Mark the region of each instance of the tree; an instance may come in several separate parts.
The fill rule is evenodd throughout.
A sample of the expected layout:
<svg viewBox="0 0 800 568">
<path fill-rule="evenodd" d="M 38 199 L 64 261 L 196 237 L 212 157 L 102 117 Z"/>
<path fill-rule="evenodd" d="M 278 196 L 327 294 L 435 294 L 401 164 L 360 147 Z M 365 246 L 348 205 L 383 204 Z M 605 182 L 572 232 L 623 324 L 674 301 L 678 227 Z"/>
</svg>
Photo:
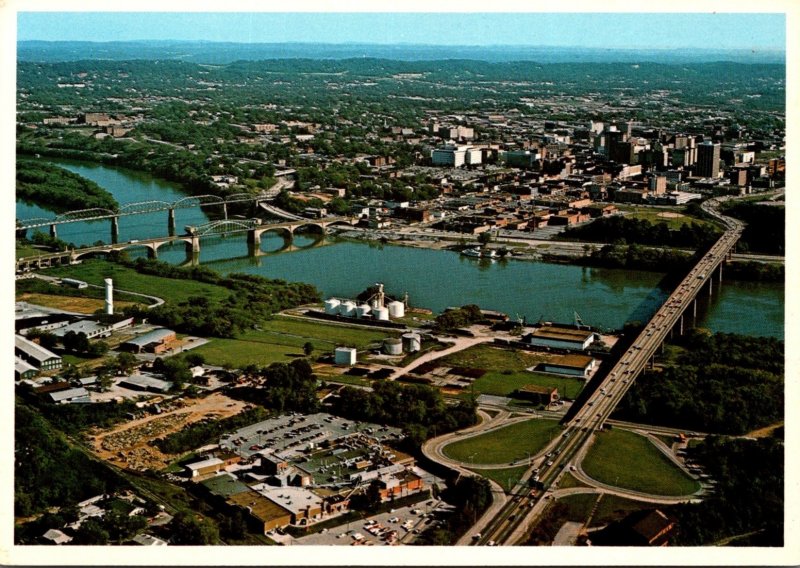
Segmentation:
<svg viewBox="0 0 800 568">
<path fill-rule="evenodd" d="M 219 533 L 218 529 L 210 519 L 206 518 L 197 519 L 194 514 L 181 511 L 176 514 L 172 522 L 172 543 L 179 545 L 205 545 L 216 544 L 219 539 Z"/>
<path fill-rule="evenodd" d="M 492 236 L 490 232 L 486 231 L 481 233 L 478 236 L 478 242 L 482 245 L 486 245 L 492 242 Z"/>
<path fill-rule="evenodd" d="M 74 539 L 71 544 L 80 545 L 103 545 L 108 544 L 110 536 L 100 523 L 94 519 L 90 518 L 83 521 L 75 534 Z"/>
<path fill-rule="evenodd" d="M 126 375 L 130 374 L 134 368 L 138 365 L 138 361 L 134 354 L 123 352 L 117 356 L 115 361 L 117 368 L 121 374 Z"/>
<path fill-rule="evenodd" d="M 308 357 L 309 356 L 313 353 L 314 349 L 314 345 L 310 342 L 306 342 L 303 346 L 303 351 L 304 355 Z"/>
</svg>

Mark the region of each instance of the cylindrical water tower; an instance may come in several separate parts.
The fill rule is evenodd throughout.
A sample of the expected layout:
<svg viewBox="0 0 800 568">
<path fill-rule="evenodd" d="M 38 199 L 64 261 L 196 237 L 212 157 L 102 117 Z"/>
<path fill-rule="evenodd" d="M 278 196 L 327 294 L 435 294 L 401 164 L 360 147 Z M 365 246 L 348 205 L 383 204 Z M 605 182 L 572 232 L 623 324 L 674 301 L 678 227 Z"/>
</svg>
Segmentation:
<svg viewBox="0 0 800 568">
<path fill-rule="evenodd" d="M 416 333 L 407 333 L 402 335 L 403 350 L 409 353 L 416 352 L 421 349 L 421 336 Z"/>
<path fill-rule="evenodd" d="M 109 278 L 104 279 L 105 285 L 105 313 L 109 315 L 113 315 L 113 281 Z"/>
</svg>

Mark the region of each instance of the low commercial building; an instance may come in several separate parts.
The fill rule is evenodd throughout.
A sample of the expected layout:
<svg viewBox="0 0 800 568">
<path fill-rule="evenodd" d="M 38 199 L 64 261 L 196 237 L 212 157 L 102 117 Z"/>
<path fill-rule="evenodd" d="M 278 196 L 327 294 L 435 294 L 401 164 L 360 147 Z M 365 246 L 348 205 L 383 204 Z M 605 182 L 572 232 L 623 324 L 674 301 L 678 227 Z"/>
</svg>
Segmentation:
<svg viewBox="0 0 800 568">
<path fill-rule="evenodd" d="M 595 333 L 589 330 L 551 324 L 535 328 L 534 331 L 524 336 L 522 341 L 535 346 L 564 349 L 583 350 L 587 349 L 597 337 Z"/>
<path fill-rule="evenodd" d="M 305 526 L 322 519 L 324 509 L 323 498 L 309 489 L 297 487 L 282 487 L 278 488 L 263 484 L 252 485 L 253 490 L 261 494 L 281 508 L 290 512 L 292 525 Z"/>
<path fill-rule="evenodd" d="M 248 491 L 237 493 L 228 498 L 227 503 L 232 506 L 241 508 L 248 514 L 250 523 L 257 525 L 259 529 L 266 533 L 274 529 L 288 526 L 292 521 L 292 512 L 255 491 L 249 489 Z"/>
<path fill-rule="evenodd" d="M 196 481 L 198 480 L 207 478 L 208 476 L 215 475 L 224 467 L 224 463 L 221 459 L 213 457 L 202 460 L 184 465 L 191 478 Z"/>
<path fill-rule="evenodd" d="M 120 386 L 134 390 L 148 391 L 150 392 L 165 393 L 169 391 L 172 387 L 174 383 L 146 375 L 132 375 L 122 380 L 119 384 Z"/>
<path fill-rule="evenodd" d="M 514 392 L 514 396 L 521 399 L 527 400 L 536 404 L 549 405 L 559 400 L 559 396 L 557 388 L 547 387 L 530 384 L 519 388 Z"/>
<path fill-rule="evenodd" d="M 91 401 L 89 393 L 84 387 L 75 387 L 48 393 L 49 398 L 53 403 L 60 404 L 83 403 L 90 403 Z"/>
<path fill-rule="evenodd" d="M 536 370 L 573 376 L 588 377 L 596 366 L 596 361 L 593 357 L 575 354 L 570 354 L 561 356 L 550 361 L 541 363 Z"/>
<path fill-rule="evenodd" d="M 157 328 L 149 332 L 120 344 L 120 350 L 128 351 L 134 353 L 148 352 L 157 353 L 162 353 L 168 349 L 168 344 L 176 339 L 176 332 L 165 328 Z"/>
<path fill-rule="evenodd" d="M 60 368 L 62 365 L 62 358 L 43 347 L 19 335 L 15 335 L 15 355 L 41 371 L 46 371 Z"/>
</svg>

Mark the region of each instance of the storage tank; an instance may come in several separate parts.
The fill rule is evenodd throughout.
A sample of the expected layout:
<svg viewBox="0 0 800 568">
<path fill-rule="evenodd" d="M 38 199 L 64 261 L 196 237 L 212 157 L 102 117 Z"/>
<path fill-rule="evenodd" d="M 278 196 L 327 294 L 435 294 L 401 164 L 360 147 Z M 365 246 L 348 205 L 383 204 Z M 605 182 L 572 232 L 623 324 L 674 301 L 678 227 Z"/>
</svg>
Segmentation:
<svg viewBox="0 0 800 568">
<path fill-rule="evenodd" d="M 339 307 L 339 313 L 344 316 L 352 317 L 355 314 L 356 306 L 355 302 L 349 300 L 346 301 L 341 303 Z"/>
<path fill-rule="evenodd" d="M 361 318 L 362 318 L 368 315 L 371 310 L 370 306 L 368 304 L 364 303 L 365 304 L 358 305 L 356 308 L 356 317 Z"/>
<path fill-rule="evenodd" d="M 421 348 L 421 336 L 416 333 L 407 333 L 402 335 L 403 350 L 409 353 L 419 351 Z"/>
<path fill-rule="evenodd" d="M 384 321 L 389 321 L 389 312 L 388 308 L 382 307 L 377 308 L 373 309 L 372 313 L 375 320 Z"/>
<path fill-rule="evenodd" d="M 397 301 L 393 301 L 388 304 L 389 314 L 391 318 L 397 318 L 404 317 L 405 305 L 401 302 Z"/>
<path fill-rule="evenodd" d="M 398 338 L 391 337 L 385 339 L 383 343 L 384 350 L 386 354 L 391 355 L 402 355 L 403 351 L 403 345 L 402 340 Z"/>
<path fill-rule="evenodd" d="M 339 313 L 339 307 L 341 303 L 338 299 L 332 298 L 326 300 L 324 304 L 325 308 L 325 314 L 335 315 Z"/>
</svg>

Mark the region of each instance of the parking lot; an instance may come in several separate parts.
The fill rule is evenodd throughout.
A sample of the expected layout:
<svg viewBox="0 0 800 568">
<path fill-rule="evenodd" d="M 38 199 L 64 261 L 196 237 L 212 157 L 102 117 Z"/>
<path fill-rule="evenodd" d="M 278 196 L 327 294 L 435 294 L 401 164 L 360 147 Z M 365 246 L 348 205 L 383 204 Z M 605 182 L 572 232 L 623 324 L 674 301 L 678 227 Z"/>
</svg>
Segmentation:
<svg viewBox="0 0 800 568">
<path fill-rule="evenodd" d="M 419 532 L 433 522 L 432 513 L 443 506 L 443 502 L 436 500 L 427 500 L 414 505 L 399 508 L 383 513 L 344 524 L 318 533 L 295 539 L 291 539 L 291 544 L 352 546 L 356 545 L 371 546 L 379 546 L 405 544 L 412 542 Z M 290 543 L 285 541 L 287 537 L 279 540 L 285 544 Z"/>
<path fill-rule="evenodd" d="M 265 448 L 270 448 L 282 455 L 287 460 L 298 456 L 312 445 L 317 445 L 325 441 L 334 439 L 357 432 L 363 432 L 381 441 L 397 438 L 401 435 L 401 429 L 367 423 L 360 423 L 323 413 L 304 415 L 294 413 L 244 427 L 224 437 L 220 442 L 220 446 L 233 451 L 246 458 Z"/>
</svg>

